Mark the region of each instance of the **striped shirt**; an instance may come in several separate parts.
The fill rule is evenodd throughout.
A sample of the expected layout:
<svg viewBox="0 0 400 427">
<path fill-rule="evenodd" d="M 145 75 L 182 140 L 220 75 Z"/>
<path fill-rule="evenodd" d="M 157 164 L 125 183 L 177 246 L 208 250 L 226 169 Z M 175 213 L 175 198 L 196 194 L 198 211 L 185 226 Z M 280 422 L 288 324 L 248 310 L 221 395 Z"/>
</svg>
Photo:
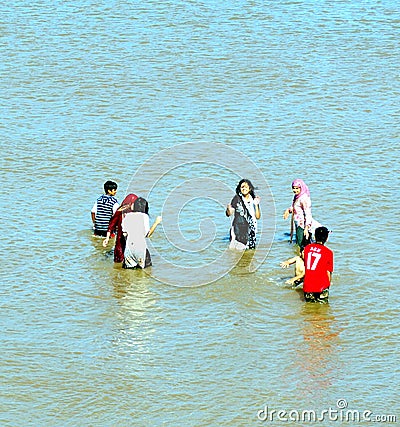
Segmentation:
<svg viewBox="0 0 400 427">
<path fill-rule="evenodd" d="M 113 196 L 103 195 L 98 198 L 93 207 L 92 212 L 95 213 L 95 220 L 94 229 L 101 231 L 107 231 L 110 220 L 119 205 L 117 199 Z"/>
</svg>

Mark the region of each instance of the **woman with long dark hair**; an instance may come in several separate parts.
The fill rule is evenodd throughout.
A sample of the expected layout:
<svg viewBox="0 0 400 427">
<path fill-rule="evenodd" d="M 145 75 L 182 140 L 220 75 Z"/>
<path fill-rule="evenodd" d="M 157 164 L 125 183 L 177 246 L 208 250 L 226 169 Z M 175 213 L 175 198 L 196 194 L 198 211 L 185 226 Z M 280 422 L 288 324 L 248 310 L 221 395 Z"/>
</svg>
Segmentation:
<svg viewBox="0 0 400 427">
<path fill-rule="evenodd" d="M 256 246 L 257 220 L 260 219 L 261 215 L 259 204 L 260 198 L 254 194 L 254 187 L 250 180 L 246 179 L 241 179 L 236 188 L 236 194 L 228 205 L 226 211 L 226 216 L 234 215 L 230 231 L 230 248 L 239 250 L 254 249 Z"/>
<path fill-rule="evenodd" d="M 126 243 L 122 268 L 146 268 L 152 264 L 150 254 L 147 247 L 146 238 L 150 238 L 159 223 L 160 224 L 162 220 L 161 216 L 157 217 L 152 227 L 150 227 L 148 211 L 149 212 L 148 202 L 143 198 L 139 197 L 134 202 L 132 211 L 122 215 L 122 230 L 126 238 Z"/>
</svg>

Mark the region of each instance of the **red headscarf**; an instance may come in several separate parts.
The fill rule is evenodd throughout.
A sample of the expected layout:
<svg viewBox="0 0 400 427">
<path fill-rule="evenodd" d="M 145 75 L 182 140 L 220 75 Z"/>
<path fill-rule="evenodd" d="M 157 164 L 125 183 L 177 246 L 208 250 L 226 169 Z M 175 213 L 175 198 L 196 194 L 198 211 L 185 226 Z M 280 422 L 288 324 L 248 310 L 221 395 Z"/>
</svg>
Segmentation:
<svg viewBox="0 0 400 427">
<path fill-rule="evenodd" d="M 122 218 L 124 213 L 132 212 L 133 205 L 135 201 L 138 197 L 134 194 L 128 194 L 124 199 L 119 207 L 111 219 L 109 224 L 108 231 L 113 232 L 117 231 L 114 250 L 114 262 L 122 262 L 124 258 L 125 242 L 125 238 L 121 230 L 121 226 Z"/>
<path fill-rule="evenodd" d="M 133 207 L 133 203 L 137 200 L 138 196 L 132 193 L 130 193 L 125 197 L 120 206 L 117 210 L 126 213 L 132 211 L 131 207 Z"/>
</svg>

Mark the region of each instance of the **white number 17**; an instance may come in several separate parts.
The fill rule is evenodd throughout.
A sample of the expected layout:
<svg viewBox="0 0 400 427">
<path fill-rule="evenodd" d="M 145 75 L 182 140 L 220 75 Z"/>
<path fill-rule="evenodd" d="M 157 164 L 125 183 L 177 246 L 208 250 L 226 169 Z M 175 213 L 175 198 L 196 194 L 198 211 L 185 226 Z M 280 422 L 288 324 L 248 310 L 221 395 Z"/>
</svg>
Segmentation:
<svg viewBox="0 0 400 427">
<path fill-rule="evenodd" d="M 321 257 L 321 253 L 309 252 L 307 258 L 307 269 L 310 270 L 315 270 L 319 261 Z M 315 259 L 313 260 L 312 261 L 312 256 Z"/>
</svg>

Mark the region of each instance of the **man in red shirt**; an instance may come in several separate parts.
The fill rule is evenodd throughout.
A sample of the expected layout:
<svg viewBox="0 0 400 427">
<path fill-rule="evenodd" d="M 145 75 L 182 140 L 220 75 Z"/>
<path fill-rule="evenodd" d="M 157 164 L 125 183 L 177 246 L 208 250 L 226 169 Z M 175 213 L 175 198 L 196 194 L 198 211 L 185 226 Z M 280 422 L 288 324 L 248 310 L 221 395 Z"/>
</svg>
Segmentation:
<svg viewBox="0 0 400 427">
<path fill-rule="evenodd" d="M 325 227 L 318 227 L 315 231 L 315 238 L 316 242 L 307 245 L 304 250 L 305 275 L 304 278 L 303 288 L 305 300 L 309 302 L 313 302 L 328 303 L 329 289 L 331 282 L 333 267 L 333 251 L 324 245 L 328 238 L 329 230 Z"/>
</svg>

